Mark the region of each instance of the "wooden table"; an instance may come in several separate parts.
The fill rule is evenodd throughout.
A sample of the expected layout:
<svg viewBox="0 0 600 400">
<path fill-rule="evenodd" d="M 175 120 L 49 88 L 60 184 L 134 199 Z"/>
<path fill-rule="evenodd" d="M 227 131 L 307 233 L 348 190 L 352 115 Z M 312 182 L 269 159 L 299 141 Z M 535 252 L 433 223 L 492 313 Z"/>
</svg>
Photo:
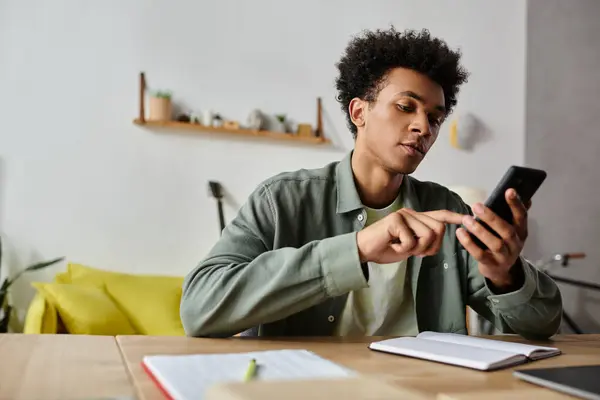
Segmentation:
<svg viewBox="0 0 600 400">
<path fill-rule="evenodd" d="M 0 334 L 0 399 L 22 400 L 47 400 L 54 399 L 58 400 L 104 398 L 119 398 L 126 399 L 133 398 L 133 389 L 130 382 L 114 337 L 67 335 L 40 335 Z"/>
<path fill-rule="evenodd" d="M 513 368 L 490 372 L 475 371 L 470 369 L 371 351 L 366 347 L 369 342 L 384 338 L 309 338 L 263 339 L 251 338 L 203 339 L 172 337 L 118 336 L 117 341 L 127 367 L 140 400 L 165 399 L 160 391 L 143 370 L 140 365 L 143 355 L 160 354 L 180 354 L 257 351 L 288 348 L 293 349 L 308 349 L 323 357 L 355 370 L 362 374 L 383 379 L 399 387 L 415 390 L 421 393 L 427 398 L 434 398 L 441 393 L 458 393 L 478 391 L 494 392 L 509 390 L 510 392 L 501 393 L 500 397 L 513 398 L 520 392 L 527 393 L 526 398 L 531 398 L 533 392 L 535 400 L 565 398 L 572 398 L 544 388 L 534 386 L 516 379 L 511 375 Z M 527 365 L 521 365 L 517 368 L 532 368 L 558 366 L 600 364 L 600 335 L 571 335 L 557 336 L 551 341 L 537 344 L 559 347 L 564 353 L 560 356 L 537 361 Z M 491 338 L 528 343 L 517 336 L 503 336 Z"/>
<path fill-rule="evenodd" d="M 546 399 L 569 398 L 543 388 L 535 387 L 511 377 L 512 369 L 489 372 L 481 372 L 437 363 L 369 351 L 367 342 L 384 338 L 343 339 L 339 338 L 257 339 L 253 338 L 199 339 L 176 337 L 126 336 L 114 337 L 73 335 L 30 335 L 0 334 L 0 399 L 29 400 L 68 399 L 132 399 L 135 392 L 139 399 L 164 399 L 162 395 L 140 366 L 142 356 L 149 354 L 175 354 L 237 352 L 288 348 L 297 349 L 308 349 L 335 362 L 353 369 L 366 376 L 385 380 L 398 387 L 416 391 L 430 399 L 441 393 L 457 393 L 466 392 L 491 400 L 493 392 L 501 398 L 514 398 L 522 390 L 528 391 L 525 398 Z M 565 335 L 543 344 L 560 347 L 564 355 L 518 367 L 525 368 L 556 366 L 600 364 L 600 335 Z M 495 339 L 525 342 L 517 336 L 503 336 Z M 483 396 L 472 391 L 486 391 Z"/>
</svg>

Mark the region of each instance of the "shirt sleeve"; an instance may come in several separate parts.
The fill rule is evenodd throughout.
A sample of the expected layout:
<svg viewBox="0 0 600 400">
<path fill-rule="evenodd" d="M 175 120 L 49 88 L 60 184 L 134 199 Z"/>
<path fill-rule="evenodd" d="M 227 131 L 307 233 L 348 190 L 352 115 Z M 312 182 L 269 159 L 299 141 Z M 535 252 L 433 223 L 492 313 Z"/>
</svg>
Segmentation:
<svg viewBox="0 0 600 400">
<path fill-rule="evenodd" d="M 516 333 L 528 339 L 547 339 L 558 331 L 562 317 L 562 298 L 557 284 L 547 275 L 533 266 L 530 262 L 523 257 L 520 258 L 524 276 L 523 284 L 518 289 L 508 293 L 496 294 L 491 290 L 491 286 L 479 271 L 477 261 L 469 256 L 469 304 L 475 311 L 494 324 L 498 330 L 508 333 Z"/>
<path fill-rule="evenodd" d="M 221 237 L 206 257 L 185 277 L 180 310 L 181 319 L 187 336 L 226 337 L 260 325 L 279 320 L 320 303 L 330 297 L 334 297 L 368 285 L 361 267 L 355 232 L 309 242 L 298 248 L 289 247 L 273 249 L 275 231 L 277 223 L 268 188 L 263 187 L 254 192 L 235 218 L 224 230 Z"/>
</svg>

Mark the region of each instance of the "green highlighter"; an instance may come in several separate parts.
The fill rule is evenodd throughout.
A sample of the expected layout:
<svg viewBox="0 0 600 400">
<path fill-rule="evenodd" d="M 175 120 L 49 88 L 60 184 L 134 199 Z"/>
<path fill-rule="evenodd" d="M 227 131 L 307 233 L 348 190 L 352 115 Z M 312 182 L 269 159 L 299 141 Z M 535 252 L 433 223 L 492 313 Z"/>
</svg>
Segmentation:
<svg viewBox="0 0 600 400">
<path fill-rule="evenodd" d="M 257 364 L 255 359 L 251 359 L 249 364 L 244 378 L 244 382 L 248 382 L 252 380 L 253 380 L 256 375 Z"/>
</svg>

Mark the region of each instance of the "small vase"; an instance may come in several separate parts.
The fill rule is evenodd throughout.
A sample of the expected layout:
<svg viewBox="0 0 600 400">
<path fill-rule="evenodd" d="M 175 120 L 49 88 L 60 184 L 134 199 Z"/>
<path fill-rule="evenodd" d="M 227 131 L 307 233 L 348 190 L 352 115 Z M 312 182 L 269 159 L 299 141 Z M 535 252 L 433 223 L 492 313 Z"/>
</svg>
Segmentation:
<svg viewBox="0 0 600 400">
<path fill-rule="evenodd" d="M 172 103 L 170 98 L 161 97 L 157 97 L 151 96 L 149 104 L 149 120 L 156 121 L 172 121 Z"/>
<path fill-rule="evenodd" d="M 210 110 L 205 110 L 202 115 L 202 124 L 205 126 L 213 126 L 214 118 L 214 113 Z"/>
</svg>

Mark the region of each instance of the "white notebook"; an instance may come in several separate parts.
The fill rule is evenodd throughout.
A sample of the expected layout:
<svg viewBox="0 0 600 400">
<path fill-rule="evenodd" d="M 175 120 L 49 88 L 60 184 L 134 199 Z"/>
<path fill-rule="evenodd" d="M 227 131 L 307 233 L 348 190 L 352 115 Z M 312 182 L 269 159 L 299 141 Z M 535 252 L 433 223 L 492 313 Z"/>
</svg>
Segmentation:
<svg viewBox="0 0 600 400">
<path fill-rule="evenodd" d="M 228 353 L 184 355 L 162 355 L 144 356 L 142 363 L 143 367 L 168 398 L 175 400 L 202 400 L 207 389 L 216 383 L 237 382 L 242 382 L 247 368 L 251 359 L 256 359 L 257 367 L 255 379 L 264 381 L 354 377 L 358 375 L 354 371 L 347 369 L 306 350 L 275 350 L 243 353 Z"/>
<path fill-rule="evenodd" d="M 492 370 L 517 365 L 532 360 L 555 356 L 561 353 L 558 348 L 523 344 L 450 333 L 423 332 L 415 337 L 403 337 L 374 342 L 369 345 L 370 349 L 378 351 L 460 366 L 481 370 Z"/>
</svg>

